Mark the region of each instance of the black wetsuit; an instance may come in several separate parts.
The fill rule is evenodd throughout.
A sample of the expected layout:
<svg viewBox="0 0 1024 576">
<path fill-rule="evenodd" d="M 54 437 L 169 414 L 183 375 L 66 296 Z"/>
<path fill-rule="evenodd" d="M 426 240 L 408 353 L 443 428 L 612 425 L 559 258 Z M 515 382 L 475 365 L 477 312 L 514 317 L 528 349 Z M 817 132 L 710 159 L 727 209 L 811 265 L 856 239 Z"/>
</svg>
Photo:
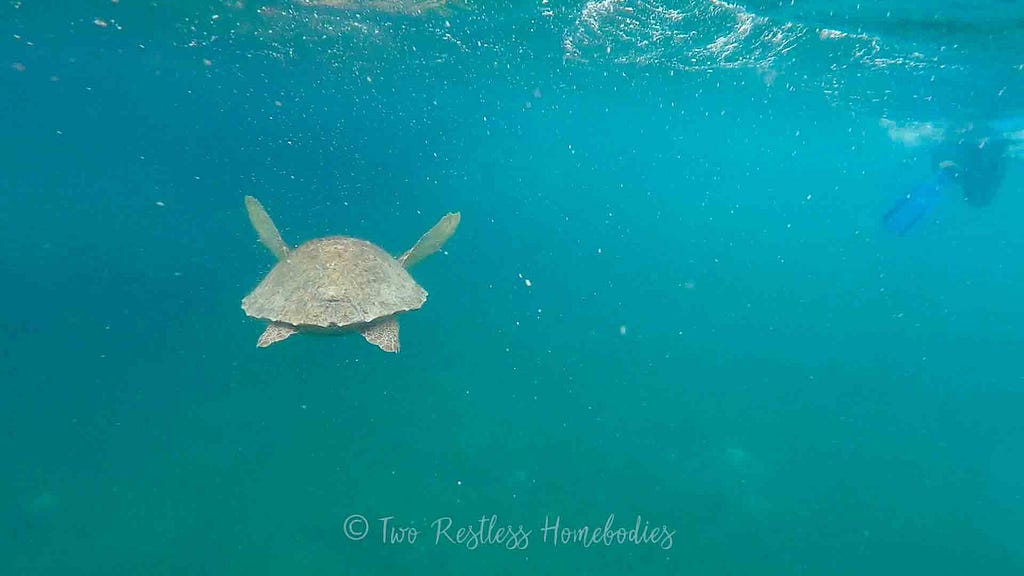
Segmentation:
<svg viewBox="0 0 1024 576">
<path fill-rule="evenodd" d="M 1010 141 L 997 136 L 986 136 L 968 132 L 956 141 L 944 143 L 933 150 L 933 162 L 938 170 L 945 170 L 960 187 L 964 198 L 971 206 L 984 206 L 990 204 L 999 188 L 1005 175 L 1006 165 L 1006 152 Z"/>
</svg>

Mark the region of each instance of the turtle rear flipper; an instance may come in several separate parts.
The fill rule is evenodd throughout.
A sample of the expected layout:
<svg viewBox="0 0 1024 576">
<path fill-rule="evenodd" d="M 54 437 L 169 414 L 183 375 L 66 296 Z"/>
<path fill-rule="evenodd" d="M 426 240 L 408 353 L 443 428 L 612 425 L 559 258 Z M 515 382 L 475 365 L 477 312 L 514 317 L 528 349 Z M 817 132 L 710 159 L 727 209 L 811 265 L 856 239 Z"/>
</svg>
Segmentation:
<svg viewBox="0 0 1024 576">
<path fill-rule="evenodd" d="M 439 250 L 454 233 L 460 221 L 460 212 L 447 214 L 427 232 L 423 235 L 415 245 L 398 258 L 398 262 L 407 269 Z"/>
<path fill-rule="evenodd" d="M 245 196 L 245 203 L 249 218 L 252 225 L 257 232 L 262 243 L 267 248 L 280 260 L 284 260 L 287 256 L 289 251 L 280 234 L 269 215 L 257 199 L 251 196 Z"/>
<path fill-rule="evenodd" d="M 295 327 L 285 323 L 276 322 L 272 322 L 261 335 L 257 343 L 257 347 L 263 348 L 286 339 L 297 332 Z"/>
<path fill-rule="evenodd" d="M 399 352 L 399 328 L 397 320 L 393 317 L 388 317 L 372 323 L 368 326 L 360 331 L 363 336 L 368 342 L 377 346 L 384 351 L 396 353 Z"/>
</svg>

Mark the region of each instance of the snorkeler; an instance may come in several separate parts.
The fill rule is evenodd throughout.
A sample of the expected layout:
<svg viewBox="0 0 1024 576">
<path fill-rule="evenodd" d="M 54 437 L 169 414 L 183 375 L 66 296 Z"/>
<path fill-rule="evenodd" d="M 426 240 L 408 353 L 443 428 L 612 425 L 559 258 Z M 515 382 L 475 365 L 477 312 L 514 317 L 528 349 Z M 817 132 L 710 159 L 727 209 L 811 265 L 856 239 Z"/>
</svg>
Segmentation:
<svg viewBox="0 0 1024 576">
<path fill-rule="evenodd" d="M 950 139 L 945 140 L 932 149 L 933 176 L 898 200 L 894 206 L 884 215 L 883 222 L 887 230 L 898 235 L 906 234 L 943 196 L 958 188 L 963 199 L 971 206 L 985 206 L 991 203 L 1005 176 L 1010 141 L 1006 135 L 988 127 L 981 129 L 972 127 Z"/>
</svg>

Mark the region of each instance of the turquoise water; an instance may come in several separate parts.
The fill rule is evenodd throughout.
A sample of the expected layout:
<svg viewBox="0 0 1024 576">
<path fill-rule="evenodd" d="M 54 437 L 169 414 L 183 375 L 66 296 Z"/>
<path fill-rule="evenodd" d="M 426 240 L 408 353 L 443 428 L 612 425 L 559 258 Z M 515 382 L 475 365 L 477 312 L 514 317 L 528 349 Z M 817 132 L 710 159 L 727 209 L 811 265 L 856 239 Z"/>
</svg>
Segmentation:
<svg viewBox="0 0 1024 576">
<path fill-rule="evenodd" d="M 367 1 L 351 10 L 289 2 L 81 2 L 66 6 L 24 1 L 0 5 L 0 109 L 6 136 L 0 156 L 0 284 L 6 303 L 0 324 L 0 574 L 686 574 L 703 575 L 1020 574 L 1024 568 L 1024 372 L 1021 368 L 1023 161 L 1009 153 L 1000 193 L 989 207 L 971 208 L 951 195 L 902 238 L 885 233 L 880 217 L 899 196 L 929 177 L 930 145 L 963 125 L 1024 116 L 1024 7 L 1014 2 L 944 2 L 917 8 L 878 2 L 478 2 L 441 13 L 399 14 Z M 240 301 L 274 264 L 246 220 L 245 194 L 260 198 L 290 244 L 337 232 L 367 238 L 398 255 L 447 211 L 461 210 L 462 224 L 448 246 L 414 270 L 431 297 L 423 308 L 402 318 L 402 352 L 387 355 L 356 337 L 297 336 L 265 350 L 254 347 L 264 325 L 241 312 Z M 571 529 L 630 528 L 667 529 L 644 542 L 554 543 L 545 523 Z M 494 515 L 496 524 L 530 533 L 517 551 L 493 531 L 478 546 L 437 536 L 438 521 L 452 520 L 448 536 Z M 382 542 L 383 519 L 420 532 L 415 543 Z"/>
</svg>

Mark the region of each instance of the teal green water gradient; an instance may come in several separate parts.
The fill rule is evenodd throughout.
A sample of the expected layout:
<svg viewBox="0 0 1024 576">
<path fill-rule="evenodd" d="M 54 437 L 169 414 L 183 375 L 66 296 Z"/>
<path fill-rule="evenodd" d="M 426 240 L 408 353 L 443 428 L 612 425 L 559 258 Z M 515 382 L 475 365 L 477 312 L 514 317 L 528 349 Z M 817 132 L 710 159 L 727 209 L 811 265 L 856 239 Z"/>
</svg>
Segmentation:
<svg viewBox="0 0 1024 576">
<path fill-rule="evenodd" d="M 682 38 L 651 53 L 636 39 L 686 31 L 646 3 L 619 3 L 616 19 L 587 20 L 600 5 L 508 3 L 422 18 L 287 4 L 122 3 L 53 8 L 28 2 L 0 7 L 0 110 L 6 130 L 0 162 L 0 336 L 0 574 L 779 574 L 1018 574 L 1024 566 L 1024 492 L 1021 345 L 1023 171 L 1014 159 L 994 205 L 976 210 L 949 198 L 903 239 L 884 234 L 880 217 L 897 196 L 929 176 L 928 149 L 895 143 L 880 122 L 949 124 L 1021 113 L 1024 81 L 1008 44 L 1020 46 L 982 10 L 950 6 L 882 14 L 875 4 L 748 5 L 757 33 L 797 31 L 791 48 L 773 53 L 748 36 L 714 66 L 688 70 Z M 462 225 L 444 251 L 416 267 L 416 279 L 431 293 L 424 308 L 402 319 L 402 353 L 387 356 L 359 339 L 299 336 L 265 350 L 254 347 L 263 326 L 240 311 L 240 300 L 274 264 L 247 222 L 241 199 L 248 193 L 261 199 L 290 243 L 339 232 L 366 238 L 399 255 L 446 211 L 462 211 Z M 673 530 L 673 544 L 555 545 L 542 539 L 546 517 L 573 528 L 605 525 L 611 515 L 628 530 L 637 519 Z M 433 520 L 469 527 L 490 516 L 533 532 L 527 550 L 434 543 Z M 694 30 L 725 38 L 735 15 L 692 2 Z M 380 542 L 381 517 L 422 532 L 412 546 Z M 372 531 L 358 542 L 343 531 L 350 515 L 365 515 Z M 989 2 L 1010 23 L 1023 17 L 1013 3 Z M 862 58 L 873 42 L 889 65 Z M 567 58 L 566 39 L 574 39 L 585 59 Z M 735 67 L 736 54 L 769 58 Z M 834 44 L 826 29 L 849 35 Z"/>
</svg>

